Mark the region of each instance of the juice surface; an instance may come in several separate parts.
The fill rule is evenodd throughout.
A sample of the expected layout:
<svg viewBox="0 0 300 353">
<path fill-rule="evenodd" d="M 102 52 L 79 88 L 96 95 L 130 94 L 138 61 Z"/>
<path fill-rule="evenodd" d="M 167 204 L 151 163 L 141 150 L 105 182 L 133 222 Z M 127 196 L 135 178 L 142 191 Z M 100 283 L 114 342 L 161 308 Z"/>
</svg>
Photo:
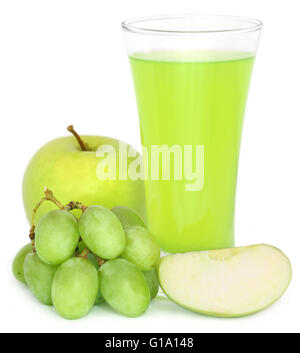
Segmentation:
<svg viewBox="0 0 300 353">
<path fill-rule="evenodd" d="M 145 181 L 146 195 L 146 210 L 149 230 L 157 239 L 161 247 L 168 252 L 179 252 L 230 247 L 234 245 L 234 211 L 236 183 L 242 124 L 254 58 L 251 54 L 235 52 L 191 52 L 181 51 L 168 52 L 159 51 L 147 53 L 138 53 L 131 56 L 130 61 L 135 87 L 140 123 L 142 144 L 149 151 L 152 145 L 165 145 L 169 146 L 200 145 L 204 146 L 204 183 L 202 189 L 197 191 L 186 191 L 186 184 L 192 182 L 184 176 L 181 181 L 172 179 L 175 164 L 171 161 L 171 180 L 151 180 L 151 176 Z"/>
</svg>

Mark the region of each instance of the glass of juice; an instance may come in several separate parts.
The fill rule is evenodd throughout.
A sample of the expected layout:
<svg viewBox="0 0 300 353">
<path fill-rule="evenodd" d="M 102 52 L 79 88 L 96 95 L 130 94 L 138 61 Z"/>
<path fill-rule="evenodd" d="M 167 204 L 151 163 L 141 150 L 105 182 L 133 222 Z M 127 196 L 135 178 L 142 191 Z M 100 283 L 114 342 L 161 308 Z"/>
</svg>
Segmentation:
<svg viewBox="0 0 300 353">
<path fill-rule="evenodd" d="M 170 253 L 231 247 L 234 246 L 234 215 L 236 186 L 242 127 L 250 80 L 262 24 L 259 20 L 228 16 L 195 15 L 151 17 L 131 20 L 122 22 L 133 77 L 140 123 L 141 138 L 143 149 L 143 177 L 145 181 L 147 222 L 150 232 L 155 236 L 163 250 Z"/>
</svg>

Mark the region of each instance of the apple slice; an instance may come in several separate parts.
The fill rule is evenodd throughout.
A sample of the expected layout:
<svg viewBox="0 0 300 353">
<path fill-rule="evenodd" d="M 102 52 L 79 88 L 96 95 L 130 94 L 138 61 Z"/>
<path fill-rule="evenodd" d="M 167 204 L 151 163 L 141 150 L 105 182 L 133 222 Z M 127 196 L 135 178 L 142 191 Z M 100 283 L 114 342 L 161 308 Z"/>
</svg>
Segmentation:
<svg viewBox="0 0 300 353">
<path fill-rule="evenodd" d="M 158 268 L 158 275 L 161 287 L 165 294 L 174 302 L 192 311 L 211 316 L 226 317 L 238 317 L 252 314 L 266 308 L 280 298 L 288 287 L 292 273 L 291 265 L 288 258 L 278 249 L 268 245 L 259 244 L 250 246 L 226 249 L 185 253 L 165 256 L 160 261 Z"/>
</svg>

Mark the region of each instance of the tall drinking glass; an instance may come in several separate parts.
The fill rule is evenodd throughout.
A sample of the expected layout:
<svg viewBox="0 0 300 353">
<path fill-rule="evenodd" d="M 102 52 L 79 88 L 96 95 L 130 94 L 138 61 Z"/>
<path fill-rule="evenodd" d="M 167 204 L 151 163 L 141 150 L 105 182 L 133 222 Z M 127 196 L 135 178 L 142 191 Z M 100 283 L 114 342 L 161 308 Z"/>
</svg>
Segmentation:
<svg viewBox="0 0 300 353">
<path fill-rule="evenodd" d="M 133 78 L 139 115 L 143 155 L 146 198 L 146 213 L 149 230 L 157 239 L 163 249 L 168 252 L 179 252 L 230 247 L 234 245 L 234 218 L 235 198 L 239 153 L 243 120 L 251 74 L 262 25 L 260 21 L 254 19 L 226 16 L 192 15 L 142 18 L 122 22 Z"/>
</svg>

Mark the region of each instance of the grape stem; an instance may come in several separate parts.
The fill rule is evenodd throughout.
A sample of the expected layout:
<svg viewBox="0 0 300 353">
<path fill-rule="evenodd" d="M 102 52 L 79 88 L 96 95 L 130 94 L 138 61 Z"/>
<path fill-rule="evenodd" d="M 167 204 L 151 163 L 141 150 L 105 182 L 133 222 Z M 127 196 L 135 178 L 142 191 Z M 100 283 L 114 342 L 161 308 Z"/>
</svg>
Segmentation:
<svg viewBox="0 0 300 353">
<path fill-rule="evenodd" d="M 33 210 L 32 217 L 32 223 L 31 221 L 32 227 L 34 224 L 34 220 L 36 213 L 38 209 L 44 201 L 49 201 L 47 200 L 54 202 L 59 208 L 63 209 L 65 207 L 54 197 L 53 192 L 46 187 L 45 186 L 44 191 L 45 197 L 44 197 L 38 202 Z"/>
<path fill-rule="evenodd" d="M 55 197 L 52 191 L 46 187 L 45 186 L 44 191 L 45 196 L 38 202 L 33 210 L 31 228 L 30 227 L 29 237 L 31 240 L 33 251 L 34 253 L 35 251 L 35 245 L 34 241 L 35 237 L 35 226 L 34 222 L 37 210 L 45 201 L 50 201 L 54 203 L 59 209 L 69 211 L 76 209 L 80 209 L 83 213 L 86 209 L 88 207 L 79 202 L 71 201 L 65 206 L 62 205 Z M 88 254 L 92 252 L 90 250 L 86 248 L 80 253 L 75 256 L 80 257 L 86 259 L 88 258 Z M 103 265 L 107 260 L 96 256 L 97 261 L 99 265 L 99 267 Z"/>
<path fill-rule="evenodd" d="M 54 196 L 53 192 L 46 187 L 45 186 L 44 192 L 46 200 L 52 201 L 58 208 L 63 209 L 64 209 L 64 207 Z"/>
<path fill-rule="evenodd" d="M 100 268 L 107 260 L 108 262 L 108 260 L 101 258 L 97 256 L 96 257 L 97 261 L 99 265 Z"/>
<path fill-rule="evenodd" d="M 76 256 L 82 258 L 87 259 L 88 257 L 89 252 L 90 254 L 90 250 L 86 248 L 87 249 L 85 249 L 80 253 Z"/>
<path fill-rule="evenodd" d="M 53 192 L 46 187 L 45 186 L 44 191 L 45 196 L 38 202 L 33 210 L 32 217 L 31 226 L 29 234 L 29 238 L 31 239 L 33 248 L 33 251 L 35 251 L 34 243 L 35 233 L 35 226 L 34 222 L 37 210 L 45 201 L 50 201 L 54 203 L 58 208 L 63 209 L 64 209 L 64 207 L 54 196 Z"/>
<path fill-rule="evenodd" d="M 82 151 L 90 151 L 90 149 L 88 145 L 84 142 L 75 130 L 74 131 L 73 125 L 69 125 L 67 128 L 68 131 L 73 134 L 73 135 L 77 141 Z"/>
<path fill-rule="evenodd" d="M 83 203 L 77 202 L 72 201 L 68 203 L 63 209 L 67 211 L 70 211 L 75 209 L 79 209 L 83 212 L 82 213 L 86 210 L 87 206 L 85 206 L 82 204 Z"/>
<path fill-rule="evenodd" d="M 88 255 L 89 253 L 93 254 L 88 248 L 85 248 L 82 252 L 76 255 L 76 256 L 81 258 L 88 259 Z M 94 254 L 95 256 L 99 266 L 100 267 L 107 261 L 109 260 L 107 260 L 97 256 Z"/>
</svg>

